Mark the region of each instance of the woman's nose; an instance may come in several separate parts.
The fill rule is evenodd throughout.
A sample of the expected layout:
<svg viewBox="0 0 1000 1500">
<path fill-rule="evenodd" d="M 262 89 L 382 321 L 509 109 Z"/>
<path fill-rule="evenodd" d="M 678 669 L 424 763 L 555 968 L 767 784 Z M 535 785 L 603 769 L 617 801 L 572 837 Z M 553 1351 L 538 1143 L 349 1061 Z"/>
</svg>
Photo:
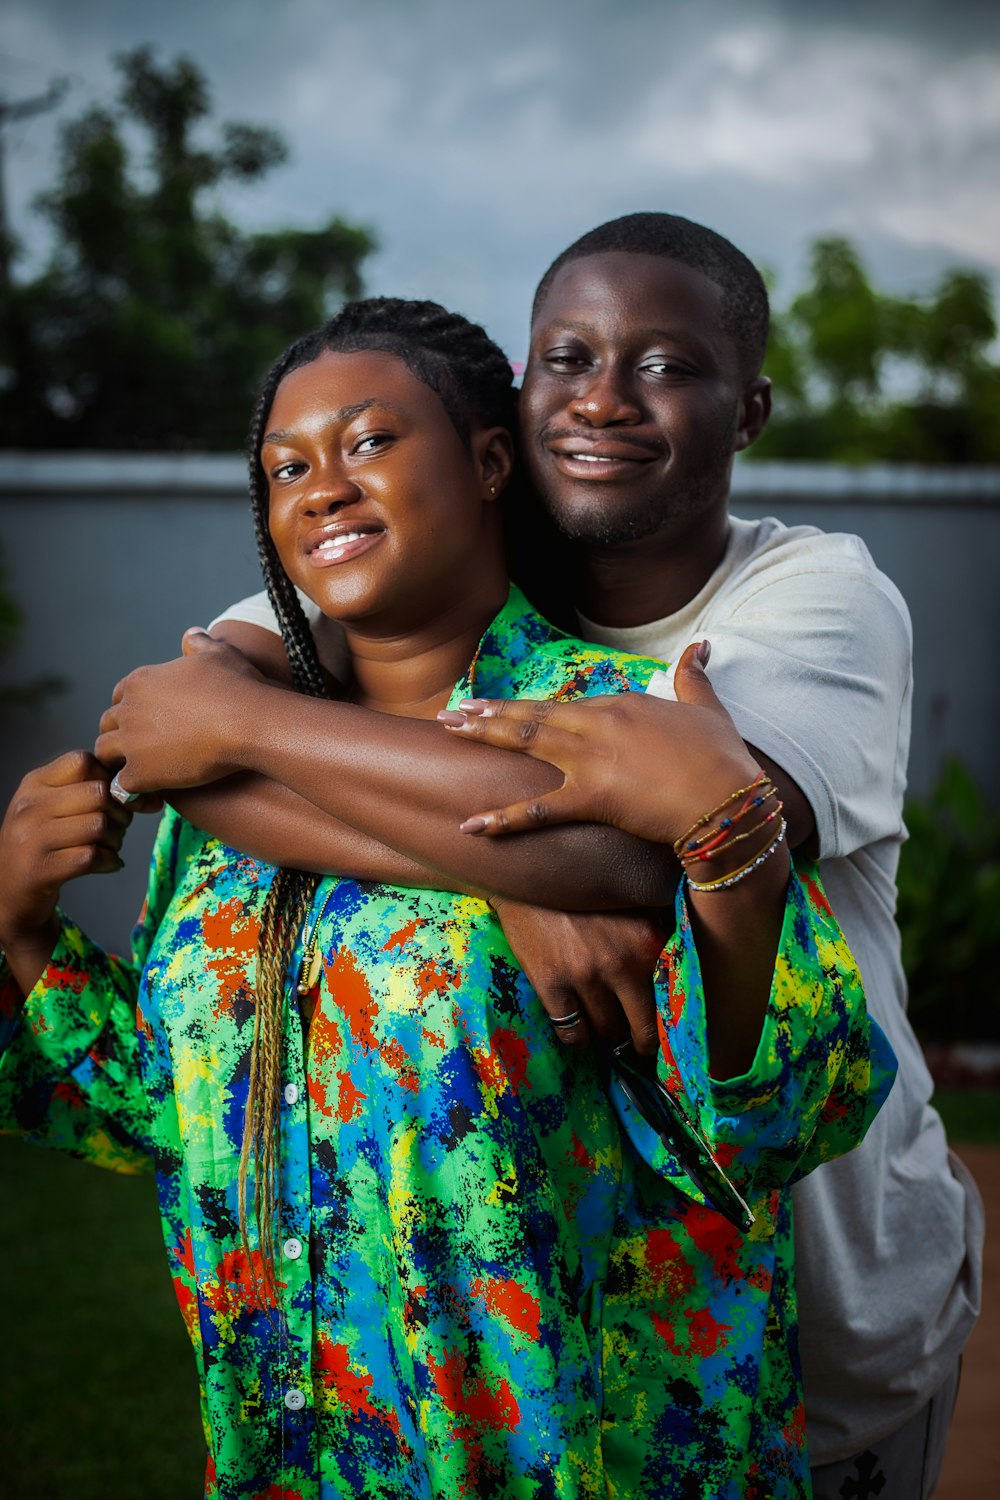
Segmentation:
<svg viewBox="0 0 1000 1500">
<path fill-rule="evenodd" d="M 569 405 L 573 417 L 591 426 L 600 427 L 641 422 L 642 412 L 630 383 L 624 372 L 610 366 L 589 373 L 574 392 Z"/>
<path fill-rule="evenodd" d="M 315 482 L 307 488 L 301 499 L 302 514 L 320 516 L 333 514 L 343 507 L 357 502 L 362 496 L 362 489 L 353 478 L 345 474 L 329 471 L 316 476 Z"/>
</svg>

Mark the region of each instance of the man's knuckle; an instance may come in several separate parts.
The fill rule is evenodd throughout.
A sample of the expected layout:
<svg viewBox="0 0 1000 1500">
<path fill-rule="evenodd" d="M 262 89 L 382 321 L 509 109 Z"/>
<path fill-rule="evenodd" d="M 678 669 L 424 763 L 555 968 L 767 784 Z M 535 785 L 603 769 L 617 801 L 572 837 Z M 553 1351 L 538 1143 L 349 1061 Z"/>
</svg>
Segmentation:
<svg viewBox="0 0 1000 1500">
<path fill-rule="evenodd" d="M 101 841 L 111 834 L 114 826 L 110 817 L 105 811 L 100 810 L 89 815 L 84 824 L 85 836 L 96 843 Z"/>
<path fill-rule="evenodd" d="M 10 813 L 12 820 L 16 823 L 22 822 L 31 817 L 38 800 L 34 787 L 30 783 L 22 782 L 10 803 Z"/>
<path fill-rule="evenodd" d="M 657 1052 L 659 1043 L 658 1030 L 655 1020 L 639 1022 L 632 1026 L 633 1041 L 637 1051 L 644 1055 L 650 1055 Z"/>
<path fill-rule="evenodd" d="M 571 1050 L 582 1050 L 587 1044 L 587 1037 L 583 1027 L 578 1023 L 571 1027 L 557 1028 L 557 1039 L 562 1046 Z"/>
</svg>

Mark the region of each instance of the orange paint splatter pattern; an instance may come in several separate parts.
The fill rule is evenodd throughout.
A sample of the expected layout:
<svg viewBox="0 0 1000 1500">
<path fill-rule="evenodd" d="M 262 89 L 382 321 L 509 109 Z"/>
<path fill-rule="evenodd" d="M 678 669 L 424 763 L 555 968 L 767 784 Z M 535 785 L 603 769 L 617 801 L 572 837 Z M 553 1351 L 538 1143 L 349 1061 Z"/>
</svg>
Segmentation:
<svg viewBox="0 0 1000 1500">
<path fill-rule="evenodd" d="M 240 1235 L 237 1187 L 253 1025 L 257 935 L 274 870 L 215 842 L 168 809 L 158 832 L 147 911 L 125 963 L 100 952 L 68 921 L 39 988 L 23 1004 L 0 979 L 0 1124 L 122 1170 L 155 1170 L 170 1268 L 196 1353 L 211 1451 L 205 1493 L 221 1500 L 318 1500 L 321 1495 L 477 1497 L 667 1500 L 669 1493 L 802 1500 L 808 1486 L 795 1341 L 789 1179 L 859 1140 L 888 1084 L 885 1056 L 865 1017 L 858 980 L 812 872 L 792 883 L 758 1071 L 724 1086 L 710 1080 L 697 958 L 685 905 L 656 975 L 664 1074 L 759 1213 L 753 1234 L 743 1237 L 695 1199 L 658 1142 L 618 1120 L 599 1060 L 564 1051 L 486 904 L 451 894 L 332 879 L 321 882 L 314 911 L 323 974 L 304 1013 L 290 987 L 284 1019 L 277 1135 L 276 1296 L 269 1296 L 249 1183 L 249 1248 Z M 551 629 L 514 590 L 452 696 L 563 697 L 642 689 L 657 664 L 586 646 Z"/>
</svg>

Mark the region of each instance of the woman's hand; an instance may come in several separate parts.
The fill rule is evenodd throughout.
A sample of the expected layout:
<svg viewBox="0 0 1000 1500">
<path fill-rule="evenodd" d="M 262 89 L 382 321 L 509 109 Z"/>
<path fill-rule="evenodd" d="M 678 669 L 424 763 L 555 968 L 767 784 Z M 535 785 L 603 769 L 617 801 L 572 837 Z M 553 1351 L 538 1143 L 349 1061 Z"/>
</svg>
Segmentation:
<svg viewBox="0 0 1000 1500">
<path fill-rule="evenodd" d="M 561 1044 L 578 1050 L 594 1040 L 606 1046 L 618 1045 L 630 1036 L 639 1053 L 655 1053 L 659 1046 L 653 976 L 656 963 L 669 935 L 659 912 L 615 912 L 593 913 L 562 912 L 497 898 L 491 900 L 508 942 L 553 1023 L 553 1034 Z M 560 1019 L 575 1016 L 579 1017 L 573 1025 L 559 1025 Z"/>
<path fill-rule="evenodd" d="M 0 826 L 0 941 L 10 966 L 25 994 L 33 986 L 49 957 L 57 935 L 56 910 L 62 886 L 69 880 L 85 874 L 111 873 L 123 867 L 118 851 L 132 815 L 110 798 L 108 774 L 91 754 L 82 750 L 70 752 L 24 777 Z"/>
<path fill-rule="evenodd" d="M 240 769 L 239 744 L 253 732 L 255 694 L 268 690 L 264 677 L 238 650 L 213 639 L 202 631 L 188 631 L 184 639 L 184 656 L 171 662 L 138 668 L 119 682 L 115 689 L 111 707 L 103 714 L 94 753 L 105 766 L 119 768 L 118 783 L 129 794 L 203 785 Z"/>
<path fill-rule="evenodd" d="M 561 702 L 471 700 L 460 718 L 453 710 L 437 715 L 452 732 L 495 746 L 517 750 L 555 765 L 564 775 L 563 785 L 551 793 L 471 817 L 461 827 L 468 833 L 503 834 L 571 821 L 608 823 L 651 841 L 673 843 L 694 821 L 741 785 L 751 782 L 760 769 L 705 675 L 706 641 L 686 649 L 675 672 L 676 703 L 638 693 Z"/>
</svg>

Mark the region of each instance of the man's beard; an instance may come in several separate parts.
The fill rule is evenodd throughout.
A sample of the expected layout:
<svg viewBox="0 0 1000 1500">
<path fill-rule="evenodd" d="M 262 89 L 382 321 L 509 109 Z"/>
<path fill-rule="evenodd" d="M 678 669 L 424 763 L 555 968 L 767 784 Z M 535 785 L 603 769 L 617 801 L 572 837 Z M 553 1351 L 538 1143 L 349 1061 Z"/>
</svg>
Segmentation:
<svg viewBox="0 0 1000 1500">
<path fill-rule="evenodd" d="M 576 509 L 566 515 L 547 506 L 548 513 L 562 536 L 571 541 L 581 543 L 608 546 L 641 540 L 655 534 L 664 523 L 665 519 L 659 506 L 651 501 L 639 511 L 626 515 L 615 514 L 606 507 L 598 506 Z"/>
<path fill-rule="evenodd" d="M 691 519 L 712 509 L 720 497 L 728 492 L 728 479 L 731 454 L 721 451 L 718 463 L 711 472 L 703 473 L 698 482 L 671 496 L 665 503 L 662 497 L 650 496 L 637 508 L 624 513 L 605 503 L 597 502 L 563 511 L 546 500 L 543 504 L 555 526 L 564 537 L 573 542 L 598 546 L 614 546 L 647 539 L 662 533 L 686 529 Z"/>
</svg>

